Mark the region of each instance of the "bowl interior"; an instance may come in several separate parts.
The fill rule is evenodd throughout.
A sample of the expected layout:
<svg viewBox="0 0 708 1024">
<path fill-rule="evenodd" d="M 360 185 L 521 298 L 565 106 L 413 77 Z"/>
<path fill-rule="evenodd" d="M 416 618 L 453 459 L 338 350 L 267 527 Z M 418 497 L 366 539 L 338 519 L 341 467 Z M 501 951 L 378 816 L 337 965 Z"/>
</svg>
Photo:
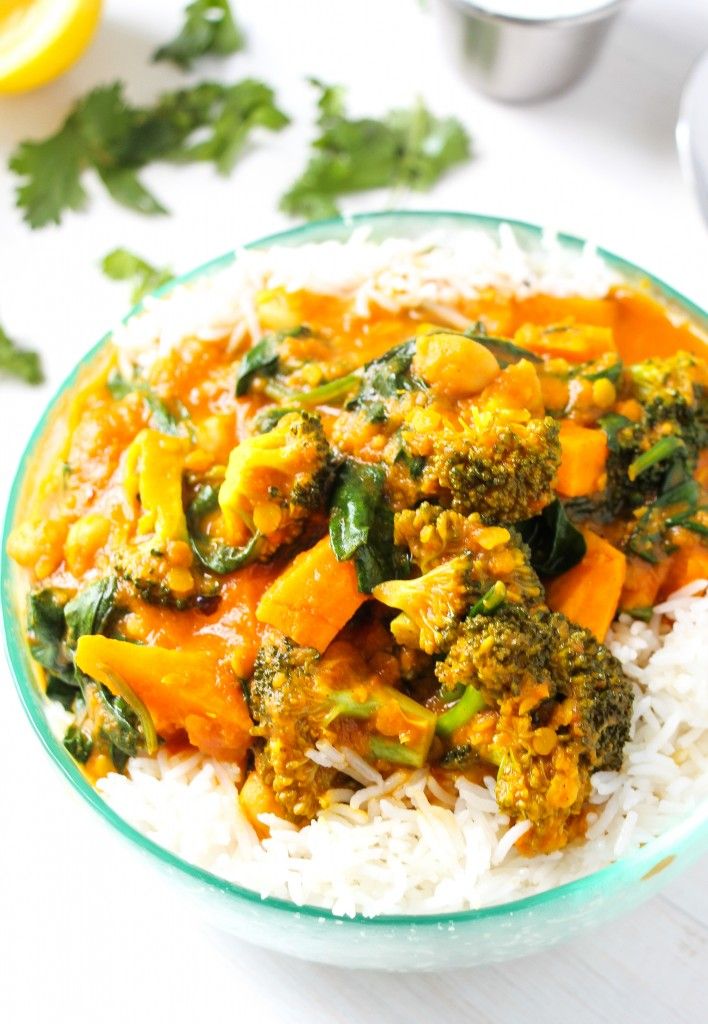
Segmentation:
<svg viewBox="0 0 708 1024">
<path fill-rule="evenodd" d="M 633 903 L 648 894 L 680 863 L 688 863 L 708 841 L 708 803 L 629 856 L 585 878 L 533 896 L 492 907 L 446 914 L 340 918 L 318 907 L 300 906 L 274 897 L 263 899 L 257 893 L 223 880 L 165 850 L 119 817 L 99 796 L 51 730 L 24 634 L 24 612 L 21 576 L 6 552 L 8 535 L 32 481 L 32 463 L 51 422 L 60 412 L 62 399 L 109 338 L 109 334 L 89 352 L 63 384 L 42 417 L 27 446 L 12 487 L 5 520 L 1 563 L 2 605 L 7 653 L 21 702 L 45 749 L 72 785 L 91 806 L 129 842 L 213 902 L 228 902 L 244 920 L 257 919 L 263 932 L 259 940 L 274 948 L 289 949 L 282 934 L 286 918 L 294 931 L 316 925 L 321 935 L 334 929 L 335 942 L 376 933 L 391 937 L 388 948 L 404 930 L 413 941 L 451 931 L 488 936 L 512 922 L 535 921 L 542 929 L 522 947 L 506 942 L 507 956 L 545 946 L 572 932 L 575 925 L 603 919 L 623 904 L 622 893 L 634 892 Z M 375 240 L 391 236 L 415 238 L 434 230 L 497 232 L 502 223 L 511 225 L 522 247 L 538 247 L 543 231 L 535 225 L 488 216 L 442 212 L 373 214 L 317 223 L 260 239 L 247 247 L 253 248 L 347 239 L 357 230 L 366 229 Z M 677 292 L 642 269 L 602 249 L 602 257 L 629 283 L 645 282 L 680 315 L 708 331 L 708 315 Z M 166 285 L 160 293 L 230 265 L 239 255 L 231 252 Z M 288 949 L 312 958 L 339 962 L 343 959 L 305 941 L 300 950 Z M 364 952 L 361 965 L 382 966 L 407 966 L 399 954 L 367 959 Z M 562 247 L 579 252 L 586 243 L 572 236 L 559 235 Z M 447 952 L 444 964 L 453 965 L 457 954 Z M 471 952 L 458 962 L 469 963 Z M 427 966 L 423 957 L 414 967 Z M 433 966 L 441 965 L 436 953 Z M 555 924 L 553 938 L 548 929 Z M 250 930 L 246 937 L 257 939 Z"/>
</svg>

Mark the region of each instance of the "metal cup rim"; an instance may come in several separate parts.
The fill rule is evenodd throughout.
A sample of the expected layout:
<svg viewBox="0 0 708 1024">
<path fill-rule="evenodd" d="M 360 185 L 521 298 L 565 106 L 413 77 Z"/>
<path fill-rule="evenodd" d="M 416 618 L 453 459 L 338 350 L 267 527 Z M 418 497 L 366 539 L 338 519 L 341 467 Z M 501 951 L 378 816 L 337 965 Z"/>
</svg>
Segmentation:
<svg viewBox="0 0 708 1024">
<path fill-rule="evenodd" d="M 588 24 L 614 16 L 620 7 L 626 4 L 628 0 L 608 0 L 602 7 L 586 12 L 579 12 L 575 14 L 562 14 L 554 16 L 541 18 L 533 18 L 489 10 L 479 4 L 478 0 L 445 0 L 448 4 L 469 15 L 473 19 L 483 20 L 492 23 L 510 24 L 531 29 L 539 28 L 560 27 Z"/>
</svg>

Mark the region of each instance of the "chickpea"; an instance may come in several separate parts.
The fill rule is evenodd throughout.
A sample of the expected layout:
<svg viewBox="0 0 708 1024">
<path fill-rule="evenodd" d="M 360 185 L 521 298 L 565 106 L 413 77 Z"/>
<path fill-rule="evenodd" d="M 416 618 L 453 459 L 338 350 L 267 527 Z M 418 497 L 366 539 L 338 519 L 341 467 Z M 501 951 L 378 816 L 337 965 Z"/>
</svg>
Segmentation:
<svg viewBox="0 0 708 1024">
<path fill-rule="evenodd" d="M 72 574 L 77 577 L 82 576 L 93 564 L 97 551 L 105 544 L 110 532 L 110 522 L 106 517 L 99 514 L 89 513 L 73 523 L 69 529 L 64 547 L 64 551 L 68 567 Z"/>
<path fill-rule="evenodd" d="M 439 332 L 419 335 L 416 344 L 416 353 L 413 360 L 413 370 L 435 389 L 441 393 L 454 398 L 461 398 L 479 393 L 499 374 L 500 368 L 494 356 L 481 344 L 463 336 L 450 333 Z"/>
<path fill-rule="evenodd" d="M 48 576 L 60 565 L 64 557 L 64 545 L 67 535 L 67 523 L 60 519 L 50 519 L 42 522 L 24 522 L 12 531 L 8 541 L 8 553 L 16 561 L 25 568 L 33 569 L 38 580 Z"/>
</svg>

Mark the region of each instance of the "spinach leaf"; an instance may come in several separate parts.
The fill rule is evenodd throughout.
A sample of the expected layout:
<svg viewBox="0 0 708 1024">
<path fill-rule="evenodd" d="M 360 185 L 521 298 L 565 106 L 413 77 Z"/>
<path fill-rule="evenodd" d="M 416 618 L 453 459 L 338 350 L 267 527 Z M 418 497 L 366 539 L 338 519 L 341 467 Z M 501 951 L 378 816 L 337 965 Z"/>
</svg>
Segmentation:
<svg viewBox="0 0 708 1024">
<path fill-rule="evenodd" d="M 277 335 L 268 334 L 264 337 L 244 355 L 238 368 L 235 391 L 237 398 L 247 394 L 253 381 L 257 377 L 272 377 L 277 373 L 279 358 L 279 340 Z"/>
<path fill-rule="evenodd" d="M 144 735 L 148 750 L 156 740 L 154 727 L 144 728 L 147 711 L 137 697 L 135 710 L 122 694 L 117 696 L 74 667 L 74 649 L 80 636 L 107 632 L 118 607 L 116 603 L 118 580 L 114 577 L 107 577 L 90 584 L 65 603 L 63 592 L 50 589 L 40 590 L 30 596 L 28 629 L 33 656 L 48 672 L 46 694 L 49 699 L 57 700 L 69 711 L 78 709 L 78 720 L 66 731 L 63 745 L 79 763 L 86 763 L 94 749 L 108 750 L 118 771 L 125 764 L 125 760 L 137 752 Z M 83 700 L 75 706 L 76 697 L 80 695 Z"/>
<path fill-rule="evenodd" d="M 269 406 L 259 412 L 254 421 L 254 429 L 261 434 L 267 433 L 274 429 L 282 418 L 289 413 L 295 411 L 295 407 L 287 407 Z"/>
<path fill-rule="evenodd" d="M 597 367 L 597 361 L 585 364 L 577 369 L 573 376 L 580 377 L 589 381 L 594 381 L 602 379 L 606 379 L 615 385 L 618 385 L 623 369 L 623 364 L 618 356 L 615 361 L 604 366 Z"/>
<path fill-rule="evenodd" d="M 72 684 L 73 676 L 73 663 L 64 643 L 66 629 L 64 595 L 54 589 L 46 588 L 30 594 L 28 604 L 28 633 L 31 652 L 34 659 L 54 676 L 66 683 Z"/>
<path fill-rule="evenodd" d="M 67 629 L 66 640 L 70 649 L 74 649 L 80 636 L 104 633 L 109 623 L 110 618 L 116 609 L 115 601 L 118 584 L 116 577 L 106 577 L 89 585 L 77 593 L 75 597 L 68 602 L 64 610 Z"/>
<path fill-rule="evenodd" d="M 383 467 L 348 460 L 341 468 L 331 503 L 329 525 L 330 542 L 339 561 L 352 559 L 355 565 L 360 593 L 371 593 L 374 587 L 385 580 L 397 578 L 405 574 L 405 558 L 393 543 L 393 514 L 384 495 L 386 475 Z"/>
<path fill-rule="evenodd" d="M 416 349 L 415 339 L 411 339 L 391 349 L 383 355 L 365 364 L 361 372 L 361 384 L 358 393 L 347 405 L 347 409 L 369 409 L 372 415 L 377 418 L 385 414 L 385 409 L 380 400 L 397 396 L 407 392 L 427 389 L 425 383 L 410 372 Z"/>
<path fill-rule="evenodd" d="M 551 503 L 537 516 L 518 524 L 517 528 L 531 551 L 531 564 L 539 575 L 548 577 L 558 575 L 567 571 L 582 560 L 586 552 L 586 543 L 582 534 L 569 519 L 560 501 L 556 499 Z"/>
<path fill-rule="evenodd" d="M 52 675 L 48 677 L 45 689 L 45 694 L 50 700 L 54 700 L 58 702 L 68 711 L 72 710 L 76 697 L 79 691 L 76 682 L 69 683 L 56 676 Z"/>
<path fill-rule="evenodd" d="M 139 597 L 145 603 L 178 611 L 182 611 L 195 609 L 205 615 L 210 615 L 215 612 L 221 601 L 221 597 L 217 590 L 180 597 L 173 592 L 165 582 L 141 578 L 134 578 L 132 582 Z"/>
<path fill-rule="evenodd" d="M 628 542 L 629 549 L 643 559 L 656 565 L 667 552 L 668 537 L 667 532 L 669 528 L 680 525 L 699 533 L 702 532 L 700 524 L 694 522 L 692 517 L 698 512 L 701 495 L 700 486 L 696 480 L 686 474 L 685 463 L 678 463 L 676 476 L 668 472 L 663 492 L 649 505 L 642 512 L 635 524 Z"/>
<path fill-rule="evenodd" d="M 142 738 L 138 727 L 139 723 L 138 717 L 125 699 L 119 696 L 112 696 L 106 693 L 104 688 L 98 687 L 99 700 L 103 704 L 100 729 L 101 734 L 111 745 L 129 756 L 135 756 L 140 746 Z"/>
<path fill-rule="evenodd" d="M 622 447 L 619 436 L 619 432 L 625 428 L 634 426 L 633 421 L 626 417 L 618 413 L 608 413 L 599 419 L 599 424 L 606 434 L 608 446 L 611 452 L 618 453 L 621 451 Z"/>
<path fill-rule="evenodd" d="M 425 468 L 426 460 L 425 456 L 416 455 L 412 455 L 403 444 L 395 459 L 395 463 L 399 463 L 404 465 L 413 480 L 418 480 L 421 476 Z"/>
<path fill-rule="evenodd" d="M 201 565 L 218 575 L 225 575 L 233 572 L 257 558 L 261 546 L 262 536 L 257 533 L 242 547 L 234 547 L 209 538 L 201 529 L 201 519 L 218 508 L 218 488 L 208 484 L 203 485 L 186 510 L 186 516 L 190 542 L 193 552 Z"/>
<path fill-rule="evenodd" d="M 382 490 L 385 483 L 385 472 L 383 467 L 347 461 L 342 469 L 332 503 L 329 526 L 330 537 L 333 549 L 339 561 L 352 558 L 357 549 L 368 542 L 370 532 L 378 507 L 381 502 Z"/>
<path fill-rule="evenodd" d="M 150 411 L 155 428 L 163 433 L 171 435 L 178 435 L 182 433 L 180 426 L 180 418 L 173 413 L 166 404 L 144 381 L 136 380 L 129 381 L 117 373 L 112 373 L 107 380 L 106 386 L 113 398 L 120 399 L 134 392 L 140 394 Z"/>
<path fill-rule="evenodd" d="M 464 336 L 480 344 L 489 350 L 502 368 L 525 359 L 533 363 L 539 364 L 543 362 L 542 358 L 529 350 L 515 344 L 508 339 L 490 336 L 483 322 L 478 321 L 464 332 Z"/>
<path fill-rule="evenodd" d="M 92 738 L 76 725 L 72 724 L 68 728 L 64 736 L 63 745 L 75 760 L 81 764 L 85 764 L 88 760 L 93 750 L 93 742 Z"/>
<path fill-rule="evenodd" d="M 67 710 L 71 710 L 80 686 L 75 673 L 73 650 L 80 635 L 105 632 L 116 609 L 115 600 L 117 580 L 111 576 L 91 584 L 67 602 L 65 593 L 57 589 L 46 588 L 32 593 L 29 598 L 28 633 L 32 657 L 47 670 L 46 697 L 59 701 Z"/>
<path fill-rule="evenodd" d="M 93 744 L 103 748 L 107 746 L 116 767 L 120 769 L 120 759 L 116 760 L 115 755 L 116 751 L 128 757 L 135 755 L 140 747 L 142 738 L 138 716 L 123 697 L 113 694 L 105 687 L 87 675 L 77 670 L 77 677 L 88 715 L 80 725 L 86 736 L 86 727 L 90 726 L 90 736 Z"/>
</svg>

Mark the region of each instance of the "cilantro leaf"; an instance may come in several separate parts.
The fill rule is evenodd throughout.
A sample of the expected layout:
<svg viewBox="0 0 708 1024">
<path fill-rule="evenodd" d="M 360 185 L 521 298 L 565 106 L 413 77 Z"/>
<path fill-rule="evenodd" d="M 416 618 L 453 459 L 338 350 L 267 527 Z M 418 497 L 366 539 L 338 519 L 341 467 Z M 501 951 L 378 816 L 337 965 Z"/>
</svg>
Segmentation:
<svg viewBox="0 0 708 1024">
<path fill-rule="evenodd" d="M 6 333 L 0 325 L 0 375 L 12 376 L 31 384 L 40 384 L 44 379 L 40 358 L 37 352 L 19 347 Z"/>
<path fill-rule="evenodd" d="M 169 267 L 155 267 L 137 255 L 124 248 L 116 248 L 106 255 L 101 264 L 101 268 L 104 274 L 113 280 L 122 281 L 131 281 L 133 286 L 131 301 L 136 304 L 147 294 L 153 291 L 170 281 L 174 275 Z"/>
<path fill-rule="evenodd" d="M 11 159 L 9 168 L 25 179 L 17 191 L 17 203 L 32 228 L 60 222 L 64 211 L 81 209 L 87 199 L 80 178 L 85 170 L 93 168 L 113 199 L 140 214 L 166 214 L 166 208 L 141 183 L 138 171 L 155 160 L 169 160 L 177 162 L 212 161 L 222 174 L 230 172 L 250 133 L 256 126 L 278 131 L 288 123 L 288 117 L 277 107 L 272 89 L 260 82 L 250 79 L 230 85 L 205 81 L 188 88 L 162 94 L 150 108 L 133 107 L 125 100 L 122 82 L 96 88 L 75 104 L 58 133 L 43 141 L 22 143 Z"/>
<path fill-rule="evenodd" d="M 450 166 L 468 160 L 471 155 L 470 139 L 463 125 L 456 118 L 436 118 L 419 101 L 412 109 L 391 111 L 386 121 L 389 127 L 403 142 L 399 175 L 399 183 L 417 191 L 424 191 L 430 188 Z"/>
<path fill-rule="evenodd" d="M 80 178 L 84 163 L 83 143 L 74 126 L 67 121 L 57 133 L 40 142 L 27 141 L 20 144 L 10 161 L 9 166 L 14 173 L 26 179 L 17 192 L 17 203 L 24 211 L 24 218 L 33 229 L 52 223 L 59 224 L 63 210 L 79 210 L 85 205 L 86 197 Z"/>
<path fill-rule="evenodd" d="M 174 63 L 184 70 L 189 70 L 194 60 L 205 54 L 212 54 L 222 56 L 232 54 L 244 48 L 245 42 L 243 35 L 234 18 L 228 0 L 194 0 L 185 8 L 185 22 L 179 33 L 173 40 L 156 50 L 153 56 L 154 61 L 168 60 Z"/>
<path fill-rule="evenodd" d="M 117 81 L 109 85 L 99 86 L 77 101 L 67 121 L 74 126 L 83 144 L 84 158 L 98 168 L 122 165 L 129 161 L 132 144 L 132 137 L 140 111 L 129 106 L 123 94 L 123 84 Z"/>
<path fill-rule="evenodd" d="M 276 131 L 286 126 L 290 119 L 276 107 L 273 90 L 261 82 L 251 79 L 246 80 L 225 88 L 212 110 L 209 120 L 211 131 L 207 137 L 197 144 L 182 148 L 173 158 L 178 159 L 213 161 L 221 174 L 228 174 L 233 167 L 252 128 L 261 127 Z"/>
<path fill-rule="evenodd" d="M 448 168 L 471 157 L 470 139 L 463 125 L 455 118 L 437 118 L 419 101 L 411 110 L 392 110 L 380 120 L 371 118 L 351 119 L 346 116 L 341 87 L 325 85 L 313 78 L 310 82 L 320 91 L 318 124 L 322 131 L 312 144 L 314 152 L 301 175 L 282 198 L 279 206 L 287 213 L 312 219 L 333 216 L 338 213 L 337 199 L 342 195 L 376 188 L 402 186 L 422 191 L 430 188 Z"/>
<path fill-rule="evenodd" d="M 159 215 L 169 213 L 166 209 L 142 184 L 138 178 L 135 170 L 131 168 L 111 168 L 100 171 L 99 175 L 105 187 L 113 199 L 120 204 L 139 213 L 146 215 Z"/>
</svg>

